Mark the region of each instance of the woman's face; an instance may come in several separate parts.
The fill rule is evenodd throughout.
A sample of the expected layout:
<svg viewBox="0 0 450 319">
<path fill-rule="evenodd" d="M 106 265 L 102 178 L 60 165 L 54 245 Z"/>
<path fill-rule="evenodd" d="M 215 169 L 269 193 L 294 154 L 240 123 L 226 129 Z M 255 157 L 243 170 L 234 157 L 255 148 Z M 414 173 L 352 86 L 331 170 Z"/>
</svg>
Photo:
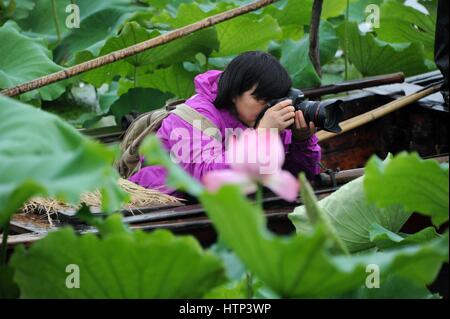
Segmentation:
<svg viewBox="0 0 450 319">
<path fill-rule="evenodd" d="M 252 94 L 257 86 L 255 85 L 249 90 L 245 92 L 241 95 L 233 99 L 234 104 L 235 104 L 238 115 L 240 120 L 248 126 L 253 127 L 259 114 L 263 111 L 267 103 L 266 101 L 262 100 L 257 100 Z"/>
</svg>

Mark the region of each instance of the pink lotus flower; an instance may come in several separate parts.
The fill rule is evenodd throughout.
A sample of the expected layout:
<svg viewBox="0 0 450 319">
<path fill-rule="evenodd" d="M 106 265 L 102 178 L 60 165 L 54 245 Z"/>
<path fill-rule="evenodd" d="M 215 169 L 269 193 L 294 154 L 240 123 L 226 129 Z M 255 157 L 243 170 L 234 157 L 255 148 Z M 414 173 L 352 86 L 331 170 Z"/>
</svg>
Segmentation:
<svg viewBox="0 0 450 319">
<path fill-rule="evenodd" d="M 273 129 L 269 130 L 265 129 L 246 129 L 237 139 L 234 135 L 230 140 L 225 155 L 227 163 L 230 165 L 231 169 L 211 171 L 203 177 L 203 183 L 208 191 L 213 192 L 217 191 L 220 187 L 226 184 L 230 184 L 239 185 L 245 194 L 254 193 L 257 189 L 257 183 L 267 187 L 282 198 L 288 201 L 295 201 L 298 195 L 299 189 L 299 181 L 290 173 L 281 169 L 285 158 L 284 148 L 277 129 Z"/>
</svg>

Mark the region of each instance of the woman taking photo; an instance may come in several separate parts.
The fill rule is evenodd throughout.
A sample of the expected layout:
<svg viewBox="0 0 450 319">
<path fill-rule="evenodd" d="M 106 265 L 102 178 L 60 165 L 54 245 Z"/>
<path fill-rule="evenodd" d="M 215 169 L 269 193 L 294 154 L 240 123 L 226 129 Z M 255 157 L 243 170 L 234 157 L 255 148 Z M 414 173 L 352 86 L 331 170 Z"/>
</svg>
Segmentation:
<svg viewBox="0 0 450 319">
<path fill-rule="evenodd" d="M 253 51 L 241 54 L 231 61 L 224 71 L 211 70 L 197 76 L 194 81 L 196 93 L 184 103 L 197 111 L 218 129 L 222 140 L 219 147 L 213 137 L 205 134 L 175 114 L 171 114 L 164 119 L 156 135 L 175 161 L 194 178 L 200 181 L 210 171 L 230 168 L 225 159 L 226 139 L 227 130 L 239 130 L 254 129 L 259 114 L 264 111 L 268 102 L 275 99 L 281 99 L 287 95 L 292 86 L 292 81 L 284 68 L 275 57 L 265 52 Z M 302 111 L 295 111 L 291 100 L 285 100 L 268 109 L 255 128 L 277 129 L 284 145 L 285 159 L 283 168 L 296 176 L 302 171 L 310 178 L 319 173 L 321 154 L 313 123 L 306 123 Z M 147 166 L 142 168 L 128 179 L 146 188 L 157 189 L 172 196 L 176 192 L 165 185 L 166 171 L 162 166 Z M 189 149 L 188 159 L 178 151 Z M 191 132 L 191 134 L 180 134 L 180 132 Z"/>
</svg>

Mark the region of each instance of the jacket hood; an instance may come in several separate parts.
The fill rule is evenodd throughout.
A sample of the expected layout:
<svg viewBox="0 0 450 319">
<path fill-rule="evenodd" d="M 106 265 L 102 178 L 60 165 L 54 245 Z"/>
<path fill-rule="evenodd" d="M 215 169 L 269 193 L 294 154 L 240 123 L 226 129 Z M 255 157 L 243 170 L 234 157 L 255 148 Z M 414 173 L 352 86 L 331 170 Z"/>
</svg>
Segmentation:
<svg viewBox="0 0 450 319">
<path fill-rule="evenodd" d="M 223 72 L 218 70 L 211 70 L 204 73 L 197 75 L 194 80 L 195 90 L 196 88 L 196 94 L 186 101 L 187 104 L 209 119 L 220 129 L 224 137 L 225 135 L 225 128 L 235 128 L 240 127 L 244 129 L 247 127 L 243 124 L 233 115 L 227 109 L 217 109 L 214 104 L 214 101 L 218 93 L 218 84 L 220 76 Z"/>
<path fill-rule="evenodd" d="M 210 70 L 206 72 L 201 74 L 200 74 L 195 77 L 194 82 L 196 93 L 204 97 L 209 101 L 213 103 L 217 95 L 218 87 L 218 83 L 220 76 L 223 72 L 218 70 Z"/>
</svg>

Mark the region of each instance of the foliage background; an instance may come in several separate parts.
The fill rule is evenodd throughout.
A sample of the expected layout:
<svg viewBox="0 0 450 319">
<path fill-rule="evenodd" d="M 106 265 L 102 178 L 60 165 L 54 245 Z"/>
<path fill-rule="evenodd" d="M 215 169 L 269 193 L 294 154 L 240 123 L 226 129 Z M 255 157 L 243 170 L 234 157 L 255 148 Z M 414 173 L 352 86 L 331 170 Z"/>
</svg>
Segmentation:
<svg viewBox="0 0 450 319">
<path fill-rule="evenodd" d="M 433 60 L 434 36 L 437 1 L 418 0 L 414 8 L 408 5 L 413 1 L 386 0 L 324 0 L 320 35 L 322 78 L 317 75 L 308 57 L 309 27 L 313 0 L 281 0 L 275 4 L 196 33 L 171 43 L 59 83 L 22 95 L 20 99 L 60 115 L 78 128 L 116 124 L 124 114 L 133 111 L 143 112 L 162 106 L 169 98 L 186 98 L 194 93 L 193 79 L 196 75 L 209 69 L 223 69 L 229 61 L 239 53 L 249 50 L 263 50 L 274 54 L 288 70 L 297 88 L 306 88 L 368 76 L 401 71 L 408 76 L 436 69 Z M 110 1 L 70 0 L 0 0 L 0 89 L 10 87 L 157 36 L 207 17 L 250 2 L 249 0 L 114 0 Z M 65 23 L 71 13 L 65 9 L 72 2 L 80 8 L 80 28 L 69 29 Z M 370 5 L 376 5 L 379 10 L 379 27 L 369 28 L 366 21 L 370 21 Z M 344 60 L 346 55 L 350 63 L 346 73 Z"/>
</svg>

